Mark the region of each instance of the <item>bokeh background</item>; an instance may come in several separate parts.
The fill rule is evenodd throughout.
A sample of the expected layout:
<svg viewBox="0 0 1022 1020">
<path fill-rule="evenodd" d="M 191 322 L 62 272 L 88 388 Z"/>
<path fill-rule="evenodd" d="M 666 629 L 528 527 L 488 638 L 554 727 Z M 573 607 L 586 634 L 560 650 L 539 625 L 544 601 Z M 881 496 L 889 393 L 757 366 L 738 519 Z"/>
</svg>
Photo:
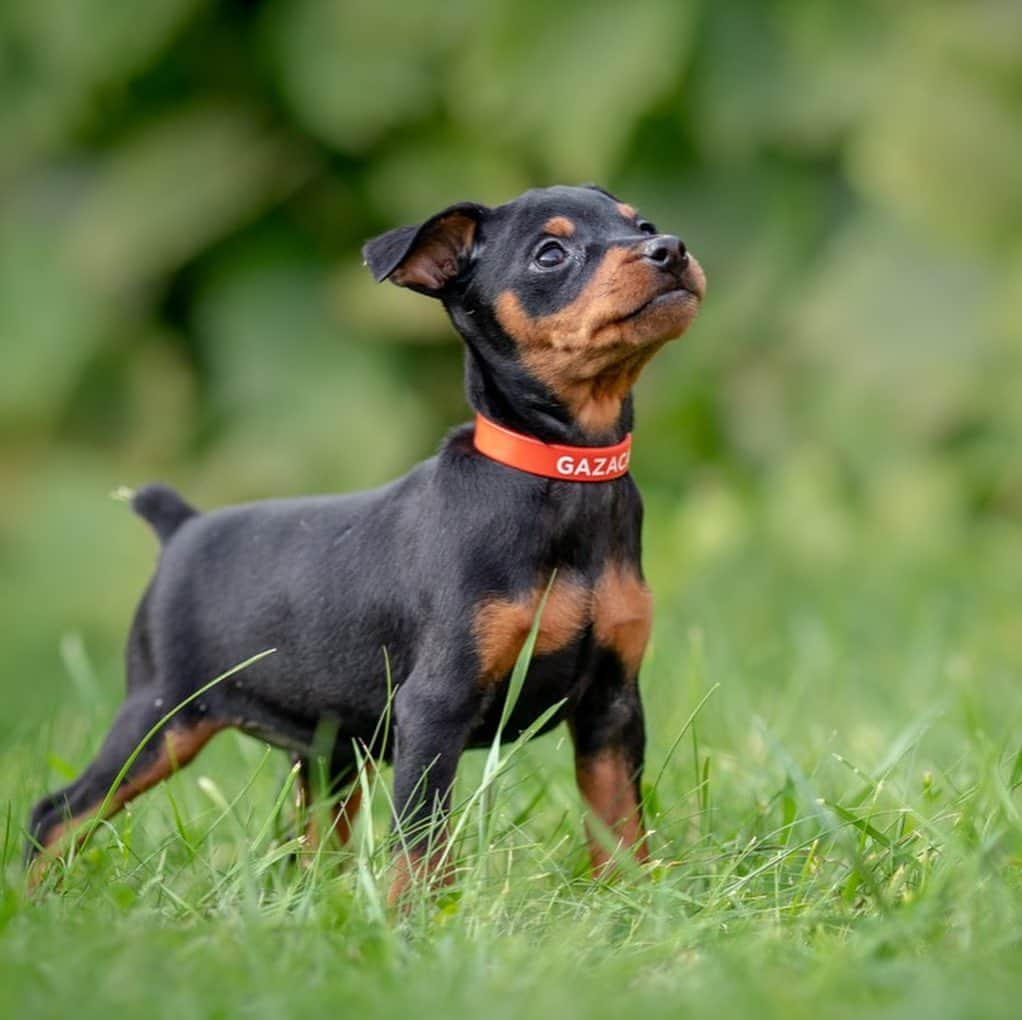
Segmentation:
<svg viewBox="0 0 1022 1020">
<path fill-rule="evenodd" d="M 1018 680 L 1006 664 L 1022 644 L 1016 607 L 1022 527 L 1022 5 L 1006 0 L 857 3 L 497 0 L 423 5 L 382 0 L 269 0 L 265 2 L 4 0 L 0 8 L 0 704 L 0 743 L 32 739 L 60 716 L 63 736 L 49 763 L 59 775 L 97 742 L 121 687 L 119 653 L 129 615 L 154 561 L 153 539 L 108 492 L 159 477 L 179 486 L 198 505 L 374 485 L 433 451 L 446 427 L 465 418 L 458 342 L 434 302 L 371 282 L 359 259 L 363 239 L 464 198 L 496 204 L 533 185 L 598 181 L 683 238 L 705 264 L 711 288 L 691 334 L 661 354 L 639 386 L 635 468 L 649 503 L 649 573 L 666 612 L 657 623 L 698 643 L 718 604 L 735 598 L 743 607 L 719 642 L 755 666 L 791 640 L 813 653 L 818 633 L 797 623 L 817 588 L 839 605 L 847 585 L 862 604 L 883 605 L 884 577 L 915 576 L 931 633 L 969 610 L 1006 686 Z M 907 611 L 847 636 L 894 654 Z M 783 636 L 765 606 L 789 577 L 803 595 Z M 951 662 L 932 674 L 968 686 L 970 665 Z"/>
</svg>

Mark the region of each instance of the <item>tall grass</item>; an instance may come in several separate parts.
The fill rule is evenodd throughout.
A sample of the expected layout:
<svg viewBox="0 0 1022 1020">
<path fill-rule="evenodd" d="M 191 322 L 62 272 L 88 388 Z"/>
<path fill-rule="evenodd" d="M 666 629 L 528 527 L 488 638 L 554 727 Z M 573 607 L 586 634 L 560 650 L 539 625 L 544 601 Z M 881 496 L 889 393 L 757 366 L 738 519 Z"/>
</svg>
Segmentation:
<svg viewBox="0 0 1022 1020">
<path fill-rule="evenodd" d="M 456 789 L 451 860 L 457 881 L 441 893 L 413 890 L 412 910 L 397 916 L 385 907 L 391 855 L 389 775 L 362 761 L 363 810 L 348 847 L 305 845 L 291 801 L 296 775 L 284 756 L 240 735 L 221 736 L 200 760 L 99 828 L 89 844 L 33 898 L 17 865 L 23 816 L 45 776 L 85 762 L 114 703 L 109 694 L 84 724 L 73 694 L 52 725 L 0 751 L 8 798 L 3 811 L 0 977 L 5 1016 L 104 1014 L 309 1016 L 332 1012 L 389 1016 L 617 1016 L 636 1009 L 650 1015 L 819 1016 L 1015 1016 L 1022 987 L 1022 767 L 1016 555 L 1005 535 L 916 560 L 888 546 L 883 556 L 806 567 L 768 547 L 743 546 L 702 566 L 680 587 L 657 550 L 667 531 L 654 527 L 649 572 L 660 601 L 654 639 L 642 679 L 651 734 L 644 793 L 653 860 L 602 882 L 590 878 L 569 742 L 563 731 L 466 755 Z"/>
</svg>

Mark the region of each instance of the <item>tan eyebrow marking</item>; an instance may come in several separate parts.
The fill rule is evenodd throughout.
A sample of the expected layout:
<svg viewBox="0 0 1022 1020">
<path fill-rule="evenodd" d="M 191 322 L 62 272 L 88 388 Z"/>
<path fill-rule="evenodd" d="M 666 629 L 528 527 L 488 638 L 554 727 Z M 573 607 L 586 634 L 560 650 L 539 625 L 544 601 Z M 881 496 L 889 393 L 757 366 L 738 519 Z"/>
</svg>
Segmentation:
<svg viewBox="0 0 1022 1020">
<path fill-rule="evenodd" d="M 560 237 L 567 238 L 572 236 L 575 232 L 575 224 L 570 220 L 563 216 L 555 216 L 547 221 L 543 228 L 545 233 Z"/>
<path fill-rule="evenodd" d="M 624 203 L 620 203 L 616 206 L 618 211 L 624 218 L 631 219 L 636 219 L 638 214 L 636 209 L 631 205 Z"/>
</svg>

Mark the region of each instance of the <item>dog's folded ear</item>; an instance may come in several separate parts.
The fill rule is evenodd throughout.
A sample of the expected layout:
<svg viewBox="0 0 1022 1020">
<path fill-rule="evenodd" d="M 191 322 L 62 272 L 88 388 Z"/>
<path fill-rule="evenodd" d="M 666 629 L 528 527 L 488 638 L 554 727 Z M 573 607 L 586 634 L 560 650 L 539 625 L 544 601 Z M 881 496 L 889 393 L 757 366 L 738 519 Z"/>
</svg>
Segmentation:
<svg viewBox="0 0 1022 1020">
<path fill-rule="evenodd" d="M 586 182 L 581 185 L 582 188 L 598 192 L 617 202 L 621 201 L 618 197 L 607 190 L 595 182 Z"/>
<path fill-rule="evenodd" d="M 416 226 L 405 226 L 393 229 L 365 243 L 362 250 L 364 261 L 378 283 L 388 279 L 393 283 L 433 296 L 438 296 L 448 284 L 464 270 L 472 253 L 479 223 L 489 211 L 486 207 L 475 203 L 463 202 L 451 206 Z"/>
</svg>

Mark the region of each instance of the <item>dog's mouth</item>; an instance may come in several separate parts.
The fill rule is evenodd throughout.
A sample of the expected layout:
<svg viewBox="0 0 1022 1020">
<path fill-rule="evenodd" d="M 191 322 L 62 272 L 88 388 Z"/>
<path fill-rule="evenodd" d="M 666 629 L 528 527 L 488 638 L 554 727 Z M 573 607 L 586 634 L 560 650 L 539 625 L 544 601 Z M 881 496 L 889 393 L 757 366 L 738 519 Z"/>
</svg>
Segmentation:
<svg viewBox="0 0 1022 1020">
<path fill-rule="evenodd" d="M 645 313 L 652 310 L 667 307 L 673 304 L 693 301 L 698 302 L 699 298 L 694 292 L 679 284 L 666 291 L 662 291 L 654 295 L 632 311 L 621 317 L 618 321 L 622 323 L 636 320 Z"/>
<path fill-rule="evenodd" d="M 661 318 L 660 312 L 670 315 L 675 310 L 691 318 L 696 312 L 705 292 L 705 277 L 699 264 L 690 256 L 683 271 L 637 306 L 619 318 L 617 322 L 622 324 L 634 322 L 648 315 L 654 318 Z"/>
</svg>

